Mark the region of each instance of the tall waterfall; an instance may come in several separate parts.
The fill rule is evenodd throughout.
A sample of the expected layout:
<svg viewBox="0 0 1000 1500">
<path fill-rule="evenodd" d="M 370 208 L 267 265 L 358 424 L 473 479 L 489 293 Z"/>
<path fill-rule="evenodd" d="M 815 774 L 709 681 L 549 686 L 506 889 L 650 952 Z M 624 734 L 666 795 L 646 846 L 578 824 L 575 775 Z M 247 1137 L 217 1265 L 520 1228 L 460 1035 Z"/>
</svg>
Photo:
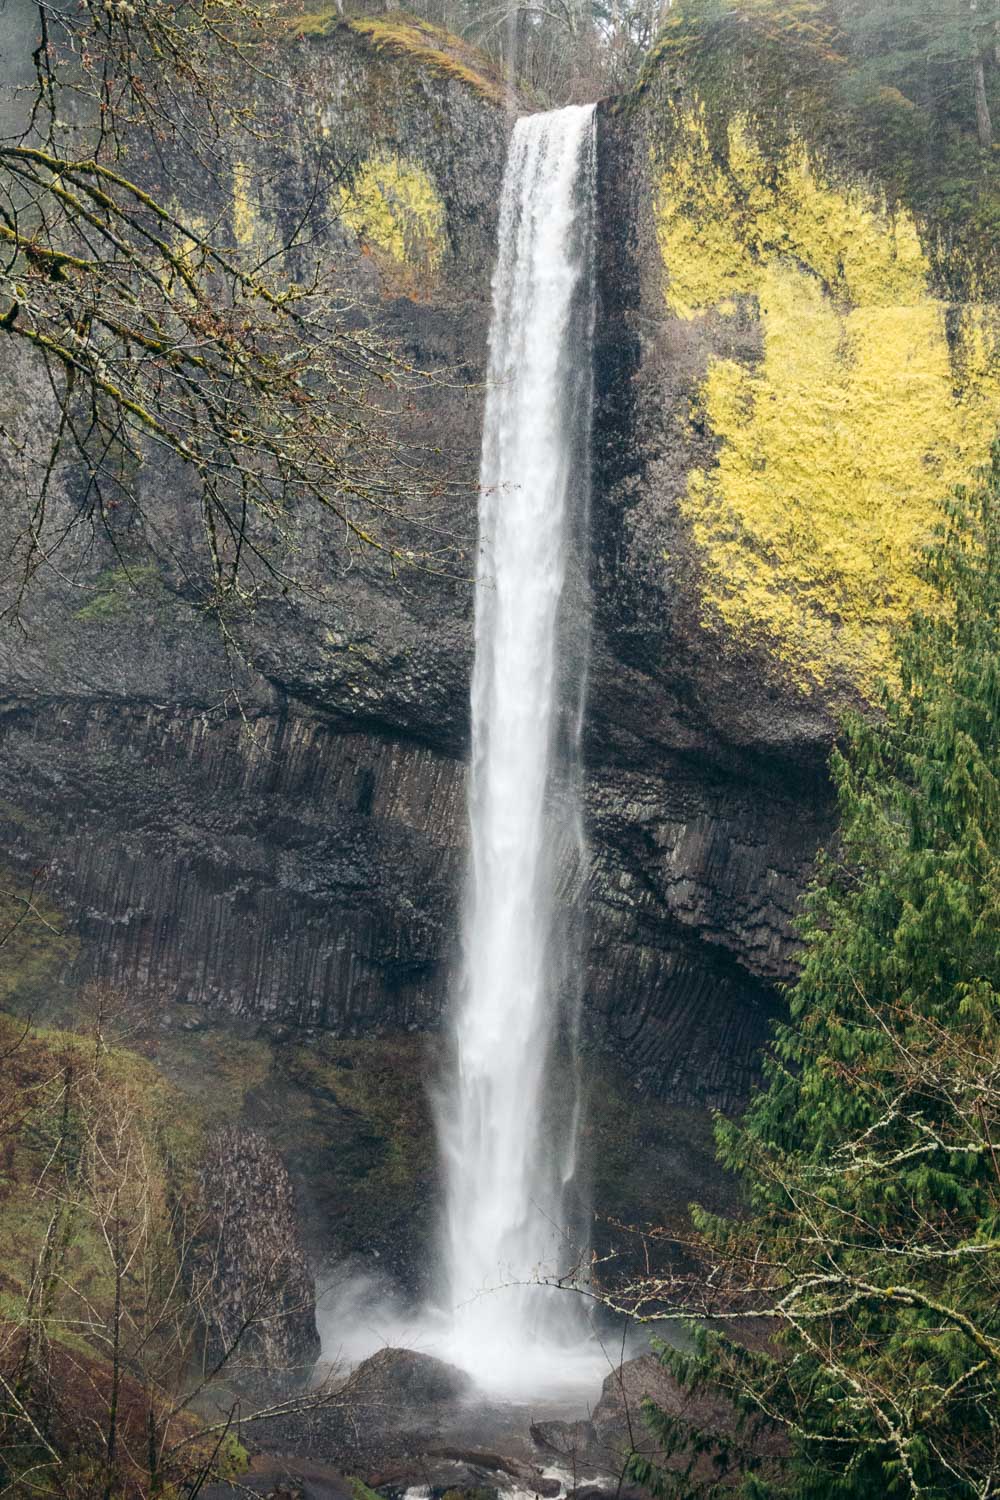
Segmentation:
<svg viewBox="0 0 1000 1500">
<path fill-rule="evenodd" d="M 464 922 L 463 972 L 453 1011 L 453 1058 L 438 1114 L 446 1183 L 444 1255 L 452 1355 L 490 1386 L 526 1389 L 546 1362 L 565 1371 L 568 1345 L 583 1334 L 581 1299 L 539 1282 L 568 1274 L 583 1252 L 575 1158 L 578 1102 L 573 1064 L 579 973 L 573 939 L 585 866 L 579 791 L 579 750 L 588 628 L 585 552 L 592 387 L 594 131 L 593 107 L 574 107 L 521 119 L 515 127 L 502 196 L 482 459 L 469 804 L 471 854 Z"/>
</svg>

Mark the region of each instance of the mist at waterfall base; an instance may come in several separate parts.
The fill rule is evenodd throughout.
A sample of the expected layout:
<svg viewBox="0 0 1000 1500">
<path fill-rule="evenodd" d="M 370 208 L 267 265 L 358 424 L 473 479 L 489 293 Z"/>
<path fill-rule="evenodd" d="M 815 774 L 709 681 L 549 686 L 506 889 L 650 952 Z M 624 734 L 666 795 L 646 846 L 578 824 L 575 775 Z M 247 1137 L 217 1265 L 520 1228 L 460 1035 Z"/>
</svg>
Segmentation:
<svg viewBox="0 0 1000 1500">
<path fill-rule="evenodd" d="M 463 957 L 451 1011 L 447 1060 L 434 1102 L 444 1185 L 439 1296 L 415 1316 L 372 1282 L 354 1287 L 355 1312 L 336 1307 L 347 1287 L 327 1294 L 325 1354 L 351 1361 L 389 1342 L 433 1354 L 466 1369 L 482 1391 L 507 1398 L 598 1390 L 610 1360 L 590 1325 L 583 1285 L 588 1250 L 588 1207 L 576 1150 L 582 1100 L 577 1064 L 586 850 L 581 812 L 580 742 L 586 683 L 590 614 L 587 573 L 594 284 L 594 109 L 586 105 L 523 118 L 513 131 L 501 205 L 481 464 L 469 785 L 469 867 L 462 921 Z"/>
</svg>

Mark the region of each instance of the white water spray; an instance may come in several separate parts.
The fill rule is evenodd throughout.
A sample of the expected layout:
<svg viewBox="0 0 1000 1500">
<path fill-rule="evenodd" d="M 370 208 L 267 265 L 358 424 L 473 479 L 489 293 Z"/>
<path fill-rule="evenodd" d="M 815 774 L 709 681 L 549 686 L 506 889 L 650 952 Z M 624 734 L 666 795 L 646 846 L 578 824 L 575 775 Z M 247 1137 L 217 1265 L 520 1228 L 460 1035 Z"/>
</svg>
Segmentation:
<svg viewBox="0 0 1000 1500">
<path fill-rule="evenodd" d="M 579 793 L 579 747 L 588 624 L 584 555 L 589 489 L 589 432 L 592 391 L 594 131 L 593 107 L 575 107 L 522 119 L 515 127 L 502 198 L 482 459 L 469 807 L 471 852 L 464 930 L 464 970 L 454 1012 L 454 1056 L 438 1116 L 446 1183 L 444 1247 L 449 1354 L 488 1386 L 510 1392 L 566 1381 L 585 1329 L 579 1298 L 538 1282 L 567 1275 L 583 1253 L 575 1178 L 576 1097 L 572 1055 L 579 995 L 572 928 L 585 868 Z"/>
</svg>

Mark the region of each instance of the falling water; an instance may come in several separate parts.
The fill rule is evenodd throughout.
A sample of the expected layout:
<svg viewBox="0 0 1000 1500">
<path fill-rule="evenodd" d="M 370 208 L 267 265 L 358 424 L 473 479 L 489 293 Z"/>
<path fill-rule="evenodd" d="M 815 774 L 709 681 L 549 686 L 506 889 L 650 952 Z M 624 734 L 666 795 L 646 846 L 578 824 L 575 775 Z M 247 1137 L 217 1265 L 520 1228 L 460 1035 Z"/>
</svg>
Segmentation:
<svg viewBox="0 0 1000 1500">
<path fill-rule="evenodd" d="M 583 1335 L 580 1299 L 542 1283 L 571 1274 L 583 1251 L 575 1159 L 578 1094 L 573 1069 L 579 966 L 574 957 L 574 927 L 585 864 L 579 792 L 579 748 L 588 625 L 584 554 L 589 488 L 589 424 L 592 393 L 594 124 L 592 107 L 574 107 L 522 119 L 515 127 L 502 198 L 482 459 L 469 807 L 471 854 L 465 918 L 463 976 L 455 1004 L 453 1059 L 438 1117 L 446 1178 L 444 1257 L 453 1356 L 493 1388 L 528 1389 L 544 1367 L 566 1374 L 569 1347 Z"/>
</svg>

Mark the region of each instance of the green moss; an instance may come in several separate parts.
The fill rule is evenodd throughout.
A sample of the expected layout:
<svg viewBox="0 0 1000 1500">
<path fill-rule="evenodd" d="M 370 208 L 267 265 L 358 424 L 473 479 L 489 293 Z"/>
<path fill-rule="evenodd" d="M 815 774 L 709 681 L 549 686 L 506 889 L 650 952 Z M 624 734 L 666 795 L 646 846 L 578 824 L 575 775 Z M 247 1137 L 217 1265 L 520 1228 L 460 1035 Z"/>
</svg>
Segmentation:
<svg viewBox="0 0 1000 1500">
<path fill-rule="evenodd" d="M 657 1224 L 676 1226 L 688 1223 L 688 1204 L 696 1199 L 722 1211 L 733 1203 L 734 1183 L 717 1166 L 712 1119 L 705 1109 L 679 1106 L 647 1095 L 638 1096 L 628 1076 L 618 1066 L 601 1058 L 599 1082 L 589 1090 L 581 1141 L 593 1175 L 593 1200 L 598 1219 L 599 1247 L 621 1240 L 613 1224 L 641 1227 Z"/>
<path fill-rule="evenodd" d="M 315 1249 L 326 1259 L 358 1251 L 381 1256 L 383 1265 L 410 1273 L 409 1246 L 431 1231 L 437 1158 L 428 1092 L 428 1038 L 410 1035 L 344 1040 L 322 1034 L 308 1045 L 277 1044 L 266 1099 L 248 1098 L 249 1118 L 261 1118 L 299 1180 L 308 1182 L 316 1220 L 328 1226 L 328 1237 Z"/>
<path fill-rule="evenodd" d="M 115 1104 L 136 1145 L 150 1192 L 149 1211 L 166 1215 L 167 1199 L 191 1189 L 201 1149 L 201 1133 L 197 1122 L 152 1063 L 127 1049 L 98 1047 L 94 1036 L 30 1026 L 21 1019 L 0 1011 L 0 1055 L 3 1059 L 4 1130 L 0 1131 L 0 1286 L 8 1316 L 21 1312 L 66 1172 L 73 1175 L 85 1114 L 98 1119 L 105 1103 Z M 87 1211 L 65 1213 L 60 1230 L 62 1269 L 50 1331 L 59 1340 L 79 1339 L 86 1304 L 106 1309 L 113 1290 L 112 1268 L 96 1216 Z"/>
<path fill-rule="evenodd" d="M 324 1036 L 313 1046 L 283 1050 L 279 1062 L 287 1078 L 306 1090 L 312 1099 L 335 1106 L 347 1127 L 338 1146 L 349 1166 L 353 1154 L 357 1186 L 377 1200 L 380 1194 L 408 1193 L 426 1179 L 434 1157 L 425 1079 L 425 1040 L 406 1038 L 376 1038 L 346 1041 Z M 355 1149 L 352 1154 L 349 1143 L 353 1134 Z"/>
<path fill-rule="evenodd" d="M 363 38 L 378 51 L 384 50 L 412 61 L 435 76 L 464 85 L 491 103 L 500 104 L 504 98 L 504 86 L 489 60 L 473 46 L 448 31 L 421 18 L 399 11 L 380 16 L 360 16 L 345 21 L 334 8 L 322 8 L 290 19 L 289 29 L 305 37 L 323 36 L 343 28 Z"/>
<path fill-rule="evenodd" d="M 157 567 L 150 565 L 142 565 L 130 569 L 122 568 L 102 572 L 95 581 L 96 591 L 91 599 L 74 613 L 74 618 L 84 623 L 99 624 L 120 619 L 128 615 L 138 602 L 158 593 L 160 586 Z"/>
<path fill-rule="evenodd" d="M 69 931 L 64 915 L 46 896 L 44 890 L 32 888 L 10 875 L 0 872 L 0 935 L 5 936 L 0 952 L 0 1006 L 34 1014 L 46 1009 L 50 995 L 58 988 L 60 978 L 76 958 L 79 946 L 78 938 Z"/>
<path fill-rule="evenodd" d="M 406 55 L 439 76 L 465 85 L 493 104 L 502 104 L 504 97 L 503 84 L 493 73 L 487 59 L 475 49 L 446 31 L 419 18 L 397 12 L 383 17 L 361 17 L 349 23 L 354 30 L 368 39 L 378 48 L 384 48 Z"/>
<path fill-rule="evenodd" d="M 188 1099 L 196 1114 L 206 1127 L 214 1127 L 240 1119 L 249 1093 L 264 1087 L 271 1073 L 273 1058 L 272 1046 L 262 1036 L 240 1035 L 234 1021 L 231 1026 L 186 1031 L 179 1027 L 156 1040 L 156 1060 L 164 1075 L 176 1089 Z"/>
<path fill-rule="evenodd" d="M 372 1490 L 363 1480 L 349 1475 L 347 1481 L 351 1489 L 353 1500 L 384 1500 L 376 1491 Z"/>
</svg>

